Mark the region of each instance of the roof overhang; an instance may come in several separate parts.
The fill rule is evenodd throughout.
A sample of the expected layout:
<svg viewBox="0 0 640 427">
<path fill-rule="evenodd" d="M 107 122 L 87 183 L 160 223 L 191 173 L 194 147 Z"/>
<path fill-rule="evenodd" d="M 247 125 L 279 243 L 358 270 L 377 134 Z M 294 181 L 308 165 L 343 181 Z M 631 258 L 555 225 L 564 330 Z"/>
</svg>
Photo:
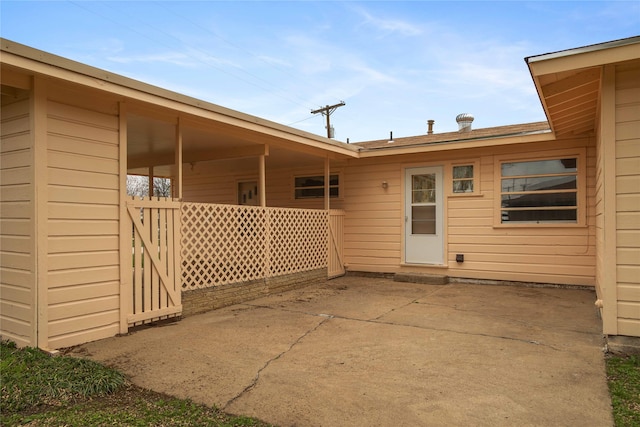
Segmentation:
<svg viewBox="0 0 640 427">
<path fill-rule="evenodd" d="M 350 158 L 358 156 L 358 149 L 350 145 L 257 117 L 184 95 L 77 62 L 4 39 L 0 39 L 1 62 L 4 69 L 22 70 L 25 75 L 37 75 L 60 80 L 104 92 L 127 101 L 129 112 L 135 114 L 137 120 L 147 117 L 153 117 L 145 123 L 145 127 L 167 128 L 166 143 L 174 138 L 173 127 L 177 117 L 181 117 L 193 136 L 200 135 L 202 142 L 194 145 L 194 149 L 201 153 L 205 148 L 208 133 L 208 141 L 226 139 L 227 143 L 224 147 L 212 146 L 211 150 L 221 148 L 228 150 L 233 145 L 270 145 L 272 153 L 277 150 L 301 153 L 312 156 L 334 158 Z M 14 82 L 22 87 L 30 82 L 26 78 L 24 82 Z M 156 154 L 161 157 L 165 147 L 160 147 Z M 213 131 L 218 138 L 210 138 Z M 3 75 L 4 84 L 7 76 Z"/>
<path fill-rule="evenodd" d="M 493 136 L 482 138 L 477 138 L 466 140 L 445 141 L 434 143 L 416 144 L 397 147 L 392 146 L 367 150 L 360 151 L 360 158 L 421 153 L 430 153 L 457 150 L 481 148 L 530 143 L 554 140 L 555 138 L 552 132 L 548 131 L 542 131 L 510 136 Z"/>
<path fill-rule="evenodd" d="M 588 134 L 596 131 L 599 112 L 603 67 L 608 64 L 620 63 L 640 58 L 640 36 L 605 43 L 525 58 L 552 131 L 559 137 Z"/>
</svg>

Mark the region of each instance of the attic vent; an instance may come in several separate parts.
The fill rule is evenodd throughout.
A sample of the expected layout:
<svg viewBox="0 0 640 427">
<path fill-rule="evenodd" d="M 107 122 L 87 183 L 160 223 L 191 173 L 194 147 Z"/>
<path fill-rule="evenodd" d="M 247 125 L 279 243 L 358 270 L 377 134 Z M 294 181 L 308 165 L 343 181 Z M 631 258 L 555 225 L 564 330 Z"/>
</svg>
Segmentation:
<svg viewBox="0 0 640 427">
<path fill-rule="evenodd" d="M 458 131 L 461 132 L 467 132 L 472 130 L 472 123 L 474 119 L 474 115 L 467 113 L 463 113 L 456 116 L 456 122 L 458 123 L 459 127 Z"/>
</svg>

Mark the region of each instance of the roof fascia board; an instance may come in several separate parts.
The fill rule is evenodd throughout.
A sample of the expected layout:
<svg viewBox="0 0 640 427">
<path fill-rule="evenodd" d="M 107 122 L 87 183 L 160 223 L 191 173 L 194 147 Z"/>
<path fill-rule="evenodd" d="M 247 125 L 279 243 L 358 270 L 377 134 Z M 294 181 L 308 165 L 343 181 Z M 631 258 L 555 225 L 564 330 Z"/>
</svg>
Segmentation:
<svg viewBox="0 0 640 427">
<path fill-rule="evenodd" d="M 447 151 L 491 147 L 538 142 L 551 141 L 556 139 L 553 132 L 541 132 L 535 134 L 493 138 L 489 137 L 481 139 L 474 140 L 431 143 L 427 145 L 414 145 L 405 147 L 364 150 L 359 153 L 361 158 L 422 153 Z"/>
<path fill-rule="evenodd" d="M 35 49 L 1 38 L 1 62 L 14 67 L 104 91 L 123 97 L 163 107 L 212 120 L 218 121 L 264 133 L 315 148 L 351 157 L 358 157 L 358 148 L 349 145 L 250 115 L 151 85 Z"/>
<path fill-rule="evenodd" d="M 640 48 L 640 37 L 634 37 L 634 38 L 575 49 L 536 56 L 525 58 L 533 76 L 537 76 L 542 75 L 605 65 L 605 64 L 621 62 L 629 60 L 637 59 Z"/>
</svg>

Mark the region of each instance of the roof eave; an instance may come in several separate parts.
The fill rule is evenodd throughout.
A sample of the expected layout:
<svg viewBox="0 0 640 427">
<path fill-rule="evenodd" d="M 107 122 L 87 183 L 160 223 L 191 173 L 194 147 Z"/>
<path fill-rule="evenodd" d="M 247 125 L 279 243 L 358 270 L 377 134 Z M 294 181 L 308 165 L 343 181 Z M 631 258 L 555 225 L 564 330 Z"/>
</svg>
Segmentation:
<svg viewBox="0 0 640 427">
<path fill-rule="evenodd" d="M 14 67 L 76 83 L 129 98 L 162 105 L 176 110 L 204 116 L 208 114 L 197 114 L 197 110 L 210 113 L 222 119 L 226 118 L 238 126 L 244 123 L 253 127 L 258 126 L 273 131 L 282 136 L 291 135 L 287 139 L 300 143 L 350 157 L 357 157 L 359 149 L 350 145 L 251 115 L 214 104 L 97 68 L 11 41 L 0 37 L 0 50 L 2 54 L 0 62 Z"/>
<path fill-rule="evenodd" d="M 420 153 L 446 151 L 467 149 L 492 147 L 527 143 L 548 141 L 555 140 L 555 135 L 549 130 L 509 135 L 485 137 L 463 140 L 444 141 L 435 143 L 429 143 L 410 145 L 399 147 L 386 147 L 367 149 L 363 149 L 360 153 L 360 158 Z"/>
</svg>

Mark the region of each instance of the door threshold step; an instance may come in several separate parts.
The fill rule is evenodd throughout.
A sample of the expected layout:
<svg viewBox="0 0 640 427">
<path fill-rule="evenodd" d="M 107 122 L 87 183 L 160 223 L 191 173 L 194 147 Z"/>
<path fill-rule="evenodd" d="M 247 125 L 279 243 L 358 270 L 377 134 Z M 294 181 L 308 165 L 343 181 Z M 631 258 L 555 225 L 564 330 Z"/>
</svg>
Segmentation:
<svg viewBox="0 0 640 427">
<path fill-rule="evenodd" d="M 422 273 L 395 273 L 394 277 L 394 281 L 399 282 L 405 282 L 422 284 L 439 285 L 445 285 L 449 283 L 449 276 L 443 275 L 438 275 Z"/>
</svg>

